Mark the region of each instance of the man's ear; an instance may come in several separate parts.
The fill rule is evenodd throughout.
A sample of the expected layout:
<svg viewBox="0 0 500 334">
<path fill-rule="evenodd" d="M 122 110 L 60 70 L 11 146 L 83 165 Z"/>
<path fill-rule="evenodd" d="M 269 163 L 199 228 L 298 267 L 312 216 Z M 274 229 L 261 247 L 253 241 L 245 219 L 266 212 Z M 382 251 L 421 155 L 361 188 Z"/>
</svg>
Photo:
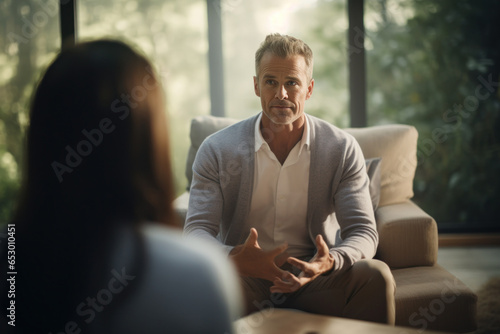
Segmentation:
<svg viewBox="0 0 500 334">
<path fill-rule="evenodd" d="M 314 79 L 311 79 L 310 83 L 308 87 L 308 91 L 306 96 L 306 100 L 310 98 L 312 94 L 314 86 Z"/>
<path fill-rule="evenodd" d="M 254 82 L 254 91 L 256 95 L 256 96 L 260 97 L 260 91 L 258 83 L 258 79 L 255 75 L 253 78 Z"/>
</svg>

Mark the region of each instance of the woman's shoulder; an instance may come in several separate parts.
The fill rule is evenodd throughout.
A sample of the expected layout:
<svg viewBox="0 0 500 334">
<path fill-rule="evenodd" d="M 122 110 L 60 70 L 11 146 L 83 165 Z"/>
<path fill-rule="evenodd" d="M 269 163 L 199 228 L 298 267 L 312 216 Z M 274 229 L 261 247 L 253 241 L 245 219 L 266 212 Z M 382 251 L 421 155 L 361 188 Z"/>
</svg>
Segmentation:
<svg viewBox="0 0 500 334">
<path fill-rule="evenodd" d="M 241 304 L 241 297 L 237 277 L 234 270 L 228 260 L 221 251 L 203 241 L 186 240 L 182 236 L 181 231 L 158 225 L 144 225 L 140 231 L 143 237 L 144 257 L 144 263 L 142 271 L 138 276 L 136 289 L 120 311 L 121 316 L 116 323 L 121 333 L 132 333 L 134 328 L 146 325 L 150 333 L 162 332 L 167 325 L 174 332 L 192 333 L 211 332 L 231 332 L 231 322 L 235 320 L 240 316 Z M 200 320 L 193 324 L 193 317 Z"/>
<path fill-rule="evenodd" d="M 144 234 L 145 245 L 147 260 L 149 263 L 149 270 L 154 271 L 156 276 L 164 279 L 171 279 L 180 284 L 187 285 L 192 284 L 197 286 L 213 284 L 225 297 L 229 290 L 235 290 L 239 289 L 236 272 L 232 265 L 221 249 L 203 239 L 183 237 L 181 230 L 155 225 L 147 225 L 141 230 Z"/>
<path fill-rule="evenodd" d="M 177 265 L 177 269 L 184 269 L 190 271 L 194 269 L 198 271 L 212 268 L 217 271 L 232 271 L 232 268 L 227 259 L 220 250 L 204 240 L 192 239 L 187 239 L 182 236 L 182 230 L 158 225 L 146 225 L 141 230 L 144 236 L 145 246 L 149 257 L 154 261 L 168 261 L 170 269 Z"/>
</svg>

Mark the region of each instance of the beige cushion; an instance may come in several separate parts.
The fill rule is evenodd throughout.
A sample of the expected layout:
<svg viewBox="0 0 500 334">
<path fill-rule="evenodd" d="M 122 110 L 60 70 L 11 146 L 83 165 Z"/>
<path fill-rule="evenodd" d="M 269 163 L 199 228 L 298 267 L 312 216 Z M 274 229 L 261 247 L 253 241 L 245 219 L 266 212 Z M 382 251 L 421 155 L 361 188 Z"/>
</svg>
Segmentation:
<svg viewBox="0 0 500 334">
<path fill-rule="evenodd" d="M 424 334 L 428 329 L 462 333 L 474 331 L 476 327 L 476 308 L 477 296 L 462 282 L 453 275 L 438 265 L 431 266 L 407 268 L 394 270 L 392 272 L 396 282 L 396 325 L 414 327 Z"/>
<path fill-rule="evenodd" d="M 381 157 L 381 193 L 379 206 L 403 202 L 413 197 L 413 180 L 417 164 L 417 159 L 416 155 L 417 147 L 418 132 L 413 126 L 395 124 L 361 128 L 350 128 L 345 130 L 356 138 L 364 154 L 365 158 Z"/>
</svg>

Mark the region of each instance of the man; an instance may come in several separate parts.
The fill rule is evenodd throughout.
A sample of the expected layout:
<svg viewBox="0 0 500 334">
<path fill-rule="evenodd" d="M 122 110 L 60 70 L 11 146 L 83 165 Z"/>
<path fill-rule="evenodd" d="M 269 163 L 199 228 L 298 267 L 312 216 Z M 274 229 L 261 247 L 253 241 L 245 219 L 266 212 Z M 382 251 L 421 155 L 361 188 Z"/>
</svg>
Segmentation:
<svg viewBox="0 0 500 334">
<path fill-rule="evenodd" d="M 369 181 L 362 152 L 353 137 L 325 122 L 304 113 L 305 101 L 311 97 L 314 87 L 312 50 L 303 42 L 293 37 L 274 34 L 268 36 L 256 52 L 254 86 L 255 93 L 261 100 L 262 112 L 225 129 L 207 138 L 201 146 L 194 162 L 190 200 L 185 229 L 186 234 L 205 238 L 221 244 L 235 264 L 240 275 L 246 299 L 247 312 L 257 311 L 265 307 L 288 307 L 316 313 L 394 324 L 395 318 L 394 292 L 395 284 L 389 269 L 382 261 L 372 260 L 379 242 L 368 187 Z"/>
</svg>

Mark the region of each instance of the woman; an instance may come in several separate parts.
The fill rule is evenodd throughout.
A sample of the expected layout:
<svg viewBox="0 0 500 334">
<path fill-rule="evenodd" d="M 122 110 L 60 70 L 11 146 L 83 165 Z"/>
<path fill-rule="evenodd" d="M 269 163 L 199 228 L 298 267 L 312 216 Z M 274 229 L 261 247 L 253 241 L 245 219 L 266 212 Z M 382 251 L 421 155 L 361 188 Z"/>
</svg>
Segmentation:
<svg viewBox="0 0 500 334">
<path fill-rule="evenodd" d="M 121 42 L 102 40 L 79 44 L 60 53 L 46 71 L 34 95 L 27 132 L 27 157 L 25 175 L 19 206 L 13 220 L 15 228 L 15 297 L 9 296 L 8 277 L 2 269 L 2 313 L 15 302 L 15 327 L 8 323 L 4 328 L 24 333 L 231 333 L 231 323 L 239 307 L 239 293 L 232 269 L 217 252 L 205 244 L 201 251 L 179 240 L 174 213 L 172 207 L 173 189 L 163 97 L 161 86 L 149 62 L 142 56 Z M 11 321 L 8 310 L 1 321 Z M 1 251 L 6 266 L 6 246 Z"/>
</svg>

